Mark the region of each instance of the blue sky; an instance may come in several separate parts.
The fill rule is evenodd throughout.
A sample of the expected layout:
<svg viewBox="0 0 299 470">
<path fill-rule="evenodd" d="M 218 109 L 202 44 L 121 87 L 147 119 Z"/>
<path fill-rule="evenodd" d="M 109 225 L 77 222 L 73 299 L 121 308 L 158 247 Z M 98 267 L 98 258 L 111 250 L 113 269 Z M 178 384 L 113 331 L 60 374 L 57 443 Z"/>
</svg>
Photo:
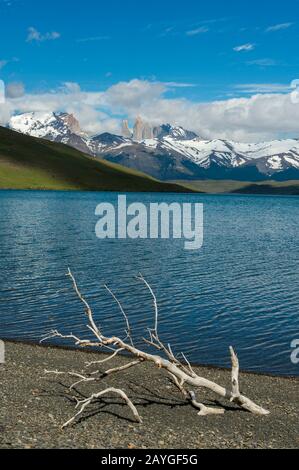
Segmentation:
<svg viewBox="0 0 299 470">
<path fill-rule="evenodd" d="M 41 94 L 60 89 L 64 83 L 74 83 L 86 92 L 102 92 L 122 82 L 129 83 L 133 80 L 149 83 L 163 83 L 165 87 L 162 93 L 165 100 L 185 99 L 193 103 L 211 102 L 241 97 L 247 98 L 258 93 L 287 93 L 292 80 L 299 77 L 298 41 L 299 37 L 299 0 L 287 0 L 283 2 L 249 1 L 201 1 L 153 0 L 147 4 L 143 1 L 84 1 L 54 0 L 41 2 L 34 0 L 0 0 L 0 78 L 6 83 L 22 83 L 27 94 Z M 109 117 L 114 117 L 115 110 L 108 110 Z"/>
</svg>

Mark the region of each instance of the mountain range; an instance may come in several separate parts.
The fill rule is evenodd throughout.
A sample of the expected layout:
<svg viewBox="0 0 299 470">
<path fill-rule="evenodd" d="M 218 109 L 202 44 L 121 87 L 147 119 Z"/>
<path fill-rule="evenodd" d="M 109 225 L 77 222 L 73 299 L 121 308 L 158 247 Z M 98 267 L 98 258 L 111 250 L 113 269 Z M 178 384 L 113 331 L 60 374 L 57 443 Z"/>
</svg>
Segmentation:
<svg viewBox="0 0 299 470">
<path fill-rule="evenodd" d="M 284 181 L 299 179 L 299 140 L 295 139 L 277 140 L 259 143 L 240 143 L 221 139 L 211 140 L 204 140 L 193 132 L 186 130 L 181 127 L 164 124 L 155 128 L 153 138 L 137 141 L 132 137 L 106 133 L 90 136 L 81 130 L 80 125 L 76 118 L 70 114 L 64 113 L 39 113 L 35 112 L 17 115 L 11 118 L 9 125 L 11 129 L 24 134 L 66 144 L 98 159 L 103 159 L 147 174 L 162 181 L 175 180 L 231 180 L 256 182 L 269 180 Z"/>
</svg>

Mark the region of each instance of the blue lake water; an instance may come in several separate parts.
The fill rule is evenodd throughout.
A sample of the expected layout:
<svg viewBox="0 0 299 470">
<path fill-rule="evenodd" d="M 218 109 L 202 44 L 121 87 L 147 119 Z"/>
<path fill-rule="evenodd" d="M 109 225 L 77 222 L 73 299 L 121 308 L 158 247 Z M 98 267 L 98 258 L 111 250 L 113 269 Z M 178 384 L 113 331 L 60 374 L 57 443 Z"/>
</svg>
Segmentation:
<svg viewBox="0 0 299 470">
<path fill-rule="evenodd" d="M 128 194 L 128 202 L 200 202 L 204 204 L 204 245 L 200 251 L 186 251 L 181 240 L 98 240 L 95 235 L 95 209 L 98 203 L 105 201 L 117 203 L 116 193 L 7 191 L 0 191 L 0 338 L 39 341 L 44 334 L 53 329 L 89 336 L 85 328 L 86 318 L 65 274 L 69 266 L 76 276 L 78 283 L 94 310 L 96 320 L 107 334 L 113 332 L 121 335 L 124 325 L 117 306 L 103 287 L 106 282 L 118 296 L 130 318 L 136 336 L 145 336 L 145 328 L 153 326 L 152 302 L 148 292 L 134 277 L 140 270 L 156 291 L 160 312 L 160 335 L 166 342 L 170 342 L 176 352 L 183 351 L 192 362 L 229 367 L 228 345 L 233 345 L 238 353 L 242 369 L 284 375 L 298 375 L 299 366 L 291 363 L 291 342 L 299 336 L 299 199 L 295 197 L 155 194 Z"/>
</svg>

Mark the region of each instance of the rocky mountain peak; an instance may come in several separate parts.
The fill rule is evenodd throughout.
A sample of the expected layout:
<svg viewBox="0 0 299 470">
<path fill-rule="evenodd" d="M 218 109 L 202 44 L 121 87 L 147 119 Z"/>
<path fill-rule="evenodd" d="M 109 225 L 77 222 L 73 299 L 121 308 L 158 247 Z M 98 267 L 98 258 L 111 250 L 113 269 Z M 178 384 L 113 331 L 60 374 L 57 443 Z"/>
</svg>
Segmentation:
<svg viewBox="0 0 299 470">
<path fill-rule="evenodd" d="M 75 134 L 78 135 L 84 136 L 86 135 L 82 130 L 79 122 L 75 117 L 73 114 L 64 113 L 60 113 L 55 115 L 57 119 L 61 120 L 64 124 L 70 131 L 70 132 Z"/>
<path fill-rule="evenodd" d="M 162 124 L 162 125 L 154 128 L 154 137 L 161 139 L 165 137 L 171 137 L 178 140 L 191 140 L 199 137 L 198 136 L 195 132 L 194 132 L 187 130 L 180 126 L 173 126 L 170 124 Z"/>
<path fill-rule="evenodd" d="M 191 140 L 199 137 L 195 132 L 187 130 L 182 127 L 178 126 L 173 126 L 170 124 L 163 124 L 159 126 L 154 126 L 148 122 L 143 120 L 139 115 L 135 121 L 135 123 L 132 132 L 129 127 L 128 120 L 122 120 L 122 127 L 121 136 L 128 138 L 132 138 L 136 142 L 142 142 L 143 140 L 147 140 L 156 139 L 161 140 L 166 137 L 170 137 L 174 139 L 181 140 Z"/>
</svg>

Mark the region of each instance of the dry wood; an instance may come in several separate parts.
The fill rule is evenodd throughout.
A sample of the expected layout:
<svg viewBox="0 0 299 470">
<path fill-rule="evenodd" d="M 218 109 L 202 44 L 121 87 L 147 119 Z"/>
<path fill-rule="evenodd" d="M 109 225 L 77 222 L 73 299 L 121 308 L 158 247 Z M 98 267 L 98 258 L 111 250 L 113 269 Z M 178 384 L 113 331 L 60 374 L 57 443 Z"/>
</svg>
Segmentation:
<svg viewBox="0 0 299 470">
<path fill-rule="evenodd" d="M 140 273 L 137 279 L 144 283 L 152 296 L 154 308 L 154 328 L 149 330 L 149 339 L 143 339 L 146 343 L 163 354 L 159 355 L 141 350 L 134 345 L 132 332 L 128 318 L 120 302 L 111 290 L 105 286 L 118 305 L 126 323 L 126 338 L 122 339 L 116 336 L 106 337 L 94 320 L 92 311 L 88 303 L 80 292 L 73 274 L 69 269 L 68 274 L 72 281 L 74 289 L 78 297 L 83 304 L 89 322 L 87 326 L 95 336 L 97 341 L 83 340 L 73 335 L 63 335 L 55 330 L 43 340 L 56 337 L 74 340 L 76 345 L 82 347 L 94 347 L 107 348 L 112 354 L 105 359 L 90 363 L 88 366 L 106 363 L 117 356 L 120 352 L 126 351 L 131 358 L 130 362 L 122 366 L 109 369 L 104 372 L 95 371 L 85 375 L 72 372 L 66 372 L 67 375 L 75 377 L 79 379 L 72 385 L 71 389 L 83 382 L 99 382 L 102 378 L 128 369 L 139 365 L 143 362 L 150 362 L 159 368 L 167 371 L 176 387 L 180 390 L 184 398 L 190 402 L 192 406 L 200 410 L 199 416 L 224 414 L 225 409 L 209 407 L 197 401 L 193 388 L 205 388 L 217 395 L 228 400 L 257 415 L 268 415 L 269 411 L 258 405 L 248 398 L 240 393 L 239 384 L 239 361 L 234 349 L 230 346 L 230 351 L 232 367 L 232 386 L 230 390 L 212 381 L 198 375 L 186 357 L 182 354 L 184 363 L 175 356 L 170 345 L 165 346 L 158 334 L 159 313 L 157 299 L 150 285 Z M 122 390 L 109 388 L 95 394 L 77 403 L 77 407 L 81 405 L 80 411 L 62 427 L 72 424 L 78 416 L 82 414 L 87 406 L 93 401 L 110 392 L 116 393 L 124 399 L 138 421 L 142 421 L 134 405 Z M 46 373 L 61 374 L 58 370 Z M 186 386 L 192 387 L 192 390 L 187 390 Z"/>
</svg>

